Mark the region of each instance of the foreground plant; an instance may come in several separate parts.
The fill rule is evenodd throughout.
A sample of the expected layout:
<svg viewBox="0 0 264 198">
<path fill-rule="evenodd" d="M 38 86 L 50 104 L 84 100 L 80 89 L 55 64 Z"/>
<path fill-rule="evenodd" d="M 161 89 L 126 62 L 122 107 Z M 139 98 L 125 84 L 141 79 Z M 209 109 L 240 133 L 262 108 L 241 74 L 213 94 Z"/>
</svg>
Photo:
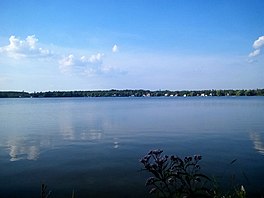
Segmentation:
<svg viewBox="0 0 264 198">
<path fill-rule="evenodd" d="M 47 185 L 45 184 L 41 184 L 41 198 L 50 198 L 51 196 L 51 191 L 47 189 Z"/>
<path fill-rule="evenodd" d="M 233 188 L 231 192 L 230 190 L 230 192 L 223 195 L 222 196 L 221 192 L 216 193 L 214 190 L 214 196 L 212 197 L 217 198 L 244 198 L 248 197 L 246 195 L 246 191 L 243 185 L 242 185 L 239 187 L 237 186 Z"/>
<path fill-rule="evenodd" d="M 177 197 L 181 198 L 182 197 L 188 198 L 189 197 L 213 197 L 211 189 L 210 184 L 211 179 L 205 175 L 200 172 L 200 168 L 199 161 L 203 158 L 199 155 L 189 156 L 182 159 L 180 157 L 172 155 L 170 156 L 166 155 L 162 155 L 163 151 L 161 150 L 151 150 L 147 155 L 143 157 L 140 161 L 144 166 L 144 170 L 145 170 L 153 174 L 153 177 L 149 177 L 146 182 L 146 186 L 150 186 L 151 188 L 149 192 L 154 193 L 159 197 L 164 197 L 168 198 Z"/>
<path fill-rule="evenodd" d="M 41 193 L 40 198 L 51 198 L 52 194 L 53 193 L 49 190 L 48 189 L 46 184 L 41 184 Z M 74 189 L 73 189 L 71 198 L 74 198 L 75 197 L 75 193 Z"/>
</svg>

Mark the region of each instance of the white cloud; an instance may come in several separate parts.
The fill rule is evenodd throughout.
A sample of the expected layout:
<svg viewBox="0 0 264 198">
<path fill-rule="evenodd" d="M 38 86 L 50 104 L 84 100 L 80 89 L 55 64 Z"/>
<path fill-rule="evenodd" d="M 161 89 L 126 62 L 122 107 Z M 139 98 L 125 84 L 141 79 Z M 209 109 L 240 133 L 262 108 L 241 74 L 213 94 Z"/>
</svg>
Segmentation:
<svg viewBox="0 0 264 198">
<path fill-rule="evenodd" d="M 91 63 L 101 63 L 102 61 L 102 57 L 105 55 L 101 53 L 96 53 L 98 54 L 92 55 L 90 56 L 89 61 Z"/>
<path fill-rule="evenodd" d="M 258 49 L 264 46 L 264 36 L 259 37 L 254 43 L 253 46 L 255 49 Z"/>
<path fill-rule="evenodd" d="M 259 55 L 260 55 L 261 51 L 261 49 L 264 45 L 264 36 L 260 36 L 257 40 L 254 41 L 253 46 L 252 46 L 255 50 L 248 55 L 250 58 L 255 57 Z"/>
<path fill-rule="evenodd" d="M 99 53 L 92 55 L 87 57 L 87 56 L 76 57 L 72 54 L 69 55 L 65 57 L 59 61 L 60 67 L 61 72 L 65 73 L 70 72 L 75 72 L 85 74 L 89 74 L 89 75 L 98 73 L 106 71 L 104 65 L 103 67 L 103 62 L 102 57 L 103 59 L 104 54 L 100 53 Z"/>
<path fill-rule="evenodd" d="M 254 57 L 259 55 L 260 53 L 260 49 L 257 49 L 255 50 L 249 54 L 249 57 Z"/>
<path fill-rule="evenodd" d="M 114 53 L 118 52 L 119 49 L 117 45 L 115 44 L 112 48 L 112 52 Z"/>
<path fill-rule="evenodd" d="M 71 54 L 69 55 L 66 57 L 65 57 L 59 61 L 60 66 L 59 67 L 61 71 L 61 72 L 65 73 L 70 71 L 72 66 L 74 65 L 74 55 Z"/>
<path fill-rule="evenodd" d="M 52 54 L 49 50 L 38 47 L 38 39 L 34 36 L 36 35 L 26 36 L 28 37 L 24 40 L 21 40 L 12 35 L 9 39 L 9 45 L 1 47 L 0 48 L 0 53 L 6 54 L 8 56 L 16 59 L 30 57 L 46 57 L 52 55 Z"/>
<path fill-rule="evenodd" d="M 87 53 L 87 50 L 82 50 L 67 48 L 59 48 L 56 46 L 50 45 L 46 47 L 41 48 L 39 41 L 35 35 L 27 36 L 26 38 L 22 39 L 12 35 L 10 36 L 8 44 L 0 46 L 0 61 L 2 60 L 7 63 L 14 61 L 15 64 L 28 66 L 28 68 L 34 68 L 30 71 L 35 71 L 40 68 L 35 68 L 36 64 L 44 64 L 50 67 L 51 71 L 57 71 L 53 69 L 59 67 L 60 72 L 78 76 L 87 75 L 91 76 L 92 75 L 106 75 L 110 76 L 116 73 L 120 71 L 111 65 L 116 65 L 117 60 L 112 63 L 108 63 L 112 56 L 107 57 L 102 53 L 97 53 L 89 55 L 81 56 L 81 54 Z M 113 45 L 113 52 L 119 51 L 117 45 Z M 0 84 L 4 84 L 2 83 L 7 81 L 0 76 Z M 72 53 L 68 53 L 68 51 L 72 51 Z M 56 53 L 50 52 L 55 51 Z"/>
</svg>

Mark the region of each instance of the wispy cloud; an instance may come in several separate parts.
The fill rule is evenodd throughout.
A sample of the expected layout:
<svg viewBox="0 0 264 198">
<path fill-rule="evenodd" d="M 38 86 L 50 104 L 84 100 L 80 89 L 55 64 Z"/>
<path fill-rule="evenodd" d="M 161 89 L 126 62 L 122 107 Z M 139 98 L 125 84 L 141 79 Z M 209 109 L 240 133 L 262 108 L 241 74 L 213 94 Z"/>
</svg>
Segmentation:
<svg viewBox="0 0 264 198">
<path fill-rule="evenodd" d="M 260 55 L 261 51 L 261 49 L 264 45 L 264 36 L 260 36 L 257 40 L 255 40 L 252 46 L 254 49 L 248 56 L 251 58 L 255 57 L 259 55 Z"/>
<path fill-rule="evenodd" d="M 249 54 L 249 57 L 254 57 L 259 55 L 260 53 L 260 49 L 257 49 L 255 50 Z"/>
<path fill-rule="evenodd" d="M 34 36 L 36 35 L 26 36 L 28 37 L 24 40 L 19 39 L 12 35 L 9 39 L 9 45 L 1 47 L 0 48 L 0 53 L 5 54 L 10 57 L 15 59 L 31 57 L 37 58 L 41 58 L 51 56 L 52 54 L 48 49 L 44 49 L 38 46 L 38 39 Z"/>
<path fill-rule="evenodd" d="M 117 45 L 115 44 L 112 48 L 112 52 L 115 53 L 119 51 L 119 49 Z"/>
<path fill-rule="evenodd" d="M 61 72 L 64 73 L 77 73 L 85 75 L 93 75 L 101 73 L 105 73 L 111 71 L 111 67 L 107 66 L 109 67 L 104 66 L 103 61 L 104 54 L 102 53 L 99 53 L 88 56 L 84 56 L 78 57 L 72 54 L 69 55 L 59 60 L 60 68 Z"/>
</svg>

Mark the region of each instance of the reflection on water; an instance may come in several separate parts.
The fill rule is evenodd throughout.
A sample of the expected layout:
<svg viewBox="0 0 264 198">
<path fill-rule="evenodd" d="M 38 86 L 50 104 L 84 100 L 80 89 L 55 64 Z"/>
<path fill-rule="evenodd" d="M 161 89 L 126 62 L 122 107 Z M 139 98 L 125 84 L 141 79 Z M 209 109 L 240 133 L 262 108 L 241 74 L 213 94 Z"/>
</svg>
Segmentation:
<svg viewBox="0 0 264 198">
<path fill-rule="evenodd" d="M 23 159 L 31 160 L 35 160 L 38 158 L 39 154 L 39 148 L 35 145 L 29 146 L 24 143 L 20 141 L 21 142 L 9 142 L 8 145 L 10 160 L 11 161 L 15 161 Z"/>
<path fill-rule="evenodd" d="M 71 107 L 65 106 L 64 106 L 61 112 L 60 111 L 58 115 L 59 117 L 59 124 L 60 134 L 62 135 L 62 139 L 65 140 L 80 140 L 84 141 L 86 140 L 91 141 L 100 140 L 102 139 L 103 131 L 104 124 L 102 123 L 106 122 L 105 119 L 109 119 L 107 117 L 101 118 L 103 117 L 96 117 L 96 114 L 91 113 L 87 113 L 85 116 L 81 116 L 79 120 L 83 120 L 85 124 L 80 125 L 82 126 L 78 126 L 73 122 L 77 120 L 76 119 L 72 113 L 72 111 Z M 95 121 L 97 122 L 99 121 L 100 123 L 95 129 L 93 125 Z M 79 116 L 78 114 L 77 117 Z"/>
<path fill-rule="evenodd" d="M 254 146 L 254 149 L 258 151 L 257 152 L 263 155 L 264 155 L 264 144 L 261 137 L 260 133 L 255 132 L 251 132 L 253 133 L 250 133 L 250 138 L 253 142 Z"/>
<path fill-rule="evenodd" d="M 0 100 L 0 189 L 2 197 L 16 197 L 15 190 L 24 192 L 25 186 L 30 189 L 39 182 L 45 180 L 49 182 L 53 182 L 52 186 L 67 190 L 77 186 L 81 189 L 87 189 L 88 197 L 107 197 L 104 193 L 110 194 L 109 189 L 117 197 L 132 197 L 140 185 L 145 193 L 142 175 L 136 173 L 141 167 L 137 160 L 151 148 L 161 148 L 172 154 L 187 155 L 198 152 L 206 156 L 205 162 L 210 164 L 210 167 L 219 167 L 218 172 L 222 172 L 221 165 L 235 157 L 246 164 L 245 166 L 250 167 L 249 177 L 255 181 L 254 186 L 262 183 L 264 175 L 263 169 L 264 141 L 263 131 L 264 127 L 264 98 L 245 97 L 231 98 L 202 98 L 96 98 L 34 99 L 20 99 L 14 100 L 6 99 Z M 245 153 L 250 154 L 253 160 L 247 160 Z M 2 194 L 3 190 L 13 195 L 7 196 Z M 124 192 L 123 196 L 118 194 L 122 189 Z M 249 135 L 248 131 L 257 131 Z M 262 185 L 256 189 L 264 189 Z M 216 154 L 221 157 L 215 159 Z M 34 181 L 28 178 L 35 177 Z"/>
<path fill-rule="evenodd" d="M 59 128 L 61 135 L 62 133 L 62 138 L 65 140 L 74 140 L 75 138 L 75 132 L 73 127 L 71 113 L 64 110 L 60 112 L 58 112 L 59 119 L 58 117 L 59 123 Z"/>
<path fill-rule="evenodd" d="M 66 103 L 61 103 L 57 104 L 54 99 L 55 106 L 49 107 L 49 103 L 44 105 L 40 102 L 39 106 L 31 106 L 30 101 L 22 105 L 23 109 L 27 109 L 30 114 L 28 117 L 22 115 L 20 121 L 17 118 L 21 112 L 17 109 L 17 114 L 11 114 L 9 121 L 6 116 L 0 114 L 0 120 L 5 121 L 7 128 L 3 134 L 3 124 L 0 128 L 1 135 L 5 138 L 0 139 L 0 145 L 8 155 L 10 161 L 27 160 L 37 160 L 41 157 L 40 154 L 44 149 L 49 150 L 53 149 L 53 144 L 57 147 L 62 147 L 69 144 L 88 141 L 89 142 L 100 142 L 104 137 L 104 131 L 114 130 L 117 124 L 112 118 L 113 117 L 107 115 L 107 111 L 102 108 L 102 112 L 97 110 L 94 105 L 87 104 L 78 109 L 78 102 L 73 105 Z M 119 140 L 115 138 L 108 144 L 113 144 L 112 148 L 119 149 Z M 7 107 L 6 112 L 10 112 L 11 105 Z M 30 111 L 33 109 L 35 110 L 35 114 Z M 16 121 L 16 125 L 12 124 Z M 9 134 L 11 130 L 12 134 Z"/>
<path fill-rule="evenodd" d="M 84 141 L 92 141 L 101 140 L 103 136 L 102 134 L 103 134 L 101 130 L 93 130 L 93 129 L 81 132 L 79 134 L 74 131 L 72 127 L 66 126 L 62 128 L 60 128 L 60 132 L 62 135 L 61 137 L 55 140 L 51 141 L 48 137 L 42 136 L 35 137 L 33 138 L 29 136 L 19 137 L 21 138 L 15 137 L 9 137 L 9 141 L 8 139 L 3 145 L 6 149 L 10 158 L 10 161 L 27 160 L 37 160 L 40 156 L 41 150 L 46 149 L 52 149 L 53 147 L 54 141 L 56 141 L 56 144 L 60 144 L 60 142 L 65 141 L 81 140 Z M 114 144 L 114 148 L 118 148 L 119 147 L 119 143 L 115 141 Z"/>
<path fill-rule="evenodd" d="M 119 148 L 119 142 L 117 138 L 114 138 L 114 147 L 112 148 L 117 149 Z"/>
<path fill-rule="evenodd" d="M 29 138 L 24 137 L 20 139 L 16 138 L 15 138 L 8 140 L 6 144 L 7 151 L 10 157 L 10 161 L 15 161 L 27 159 L 25 160 L 37 160 L 39 157 L 41 149 L 46 148 L 51 148 L 52 146 L 52 144 L 50 140 L 46 138 L 43 139 L 39 138 L 38 140 L 34 140 Z"/>
<path fill-rule="evenodd" d="M 90 129 L 92 130 L 82 132 L 80 135 L 80 139 L 83 140 L 98 140 L 102 139 L 102 131 L 100 130 Z"/>
<path fill-rule="evenodd" d="M 73 126 L 61 125 L 60 131 L 62 135 L 63 139 L 68 140 L 74 140 L 75 138 L 75 133 L 73 128 L 71 127 Z"/>
<path fill-rule="evenodd" d="M 9 137 L 9 140 L 8 140 L 3 144 L 7 151 L 10 158 L 10 161 L 27 160 L 37 160 L 39 157 L 42 149 L 52 149 L 53 145 L 52 141 L 47 137 L 43 136 L 39 136 L 33 138 L 29 136 L 19 137 Z M 93 129 L 85 131 L 78 133 L 74 131 L 73 127 L 68 126 L 64 126 L 66 127 L 60 128 L 60 132 L 62 135 L 61 137 L 55 140 L 57 144 L 61 144 L 58 142 L 67 141 L 79 140 L 86 141 L 92 141 L 101 140 L 103 136 L 102 130 L 97 130 Z M 120 143 L 115 141 L 114 144 L 114 148 L 118 148 Z"/>
</svg>

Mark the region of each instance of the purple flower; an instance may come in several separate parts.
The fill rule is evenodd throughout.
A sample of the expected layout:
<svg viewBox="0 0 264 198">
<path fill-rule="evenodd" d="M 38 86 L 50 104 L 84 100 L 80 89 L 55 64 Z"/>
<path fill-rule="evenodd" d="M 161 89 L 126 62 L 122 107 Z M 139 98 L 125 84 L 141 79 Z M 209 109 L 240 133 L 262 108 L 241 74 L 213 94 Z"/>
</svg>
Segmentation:
<svg viewBox="0 0 264 198">
<path fill-rule="evenodd" d="M 158 192 L 162 192 L 166 195 L 174 195 L 177 191 L 188 194 L 189 189 L 195 188 L 196 190 L 196 185 L 200 186 L 201 182 L 207 178 L 199 173 L 200 169 L 199 160 L 202 159 L 201 155 L 186 156 L 185 158 L 181 158 L 175 155 L 167 156 L 169 155 L 162 155 L 163 151 L 159 149 L 155 149 L 157 150 L 152 150 L 145 156 L 140 160 L 144 164 L 145 170 L 151 173 L 153 177 L 149 177 L 146 181 L 145 185 L 153 187 L 149 192 L 150 193 Z M 186 186 L 186 180 L 191 181 L 190 186 Z"/>
<path fill-rule="evenodd" d="M 162 153 L 164 151 L 160 149 L 155 149 L 157 150 L 152 150 L 147 154 L 152 155 L 150 154 L 158 155 Z"/>
<path fill-rule="evenodd" d="M 194 155 L 195 162 L 196 161 L 198 161 L 202 159 L 202 156 L 200 155 Z"/>
<path fill-rule="evenodd" d="M 170 157 L 171 160 L 177 162 L 178 161 L 178 157 L 173 155 Z"/>
<path fill-rule="evenodd" d="M 166 155 L 165 157 L 159 158 L 156 160 L 156 163 L 160 166 L 162 166 L 167 160 Z"/>
<path fill-rule="evenodd" d="M 192 157 L 190 156 L 184 158 L 185 163 L 187 163 L 191 161 L 192 161 Z"/>
<path fill-rule="evenodd" d="M 147 155 L 143 157 L 140 161 L 140 162 L 144 164 L 148 163 L 149 160 L 151 156 L 149 155 Z"/>
</svg>

